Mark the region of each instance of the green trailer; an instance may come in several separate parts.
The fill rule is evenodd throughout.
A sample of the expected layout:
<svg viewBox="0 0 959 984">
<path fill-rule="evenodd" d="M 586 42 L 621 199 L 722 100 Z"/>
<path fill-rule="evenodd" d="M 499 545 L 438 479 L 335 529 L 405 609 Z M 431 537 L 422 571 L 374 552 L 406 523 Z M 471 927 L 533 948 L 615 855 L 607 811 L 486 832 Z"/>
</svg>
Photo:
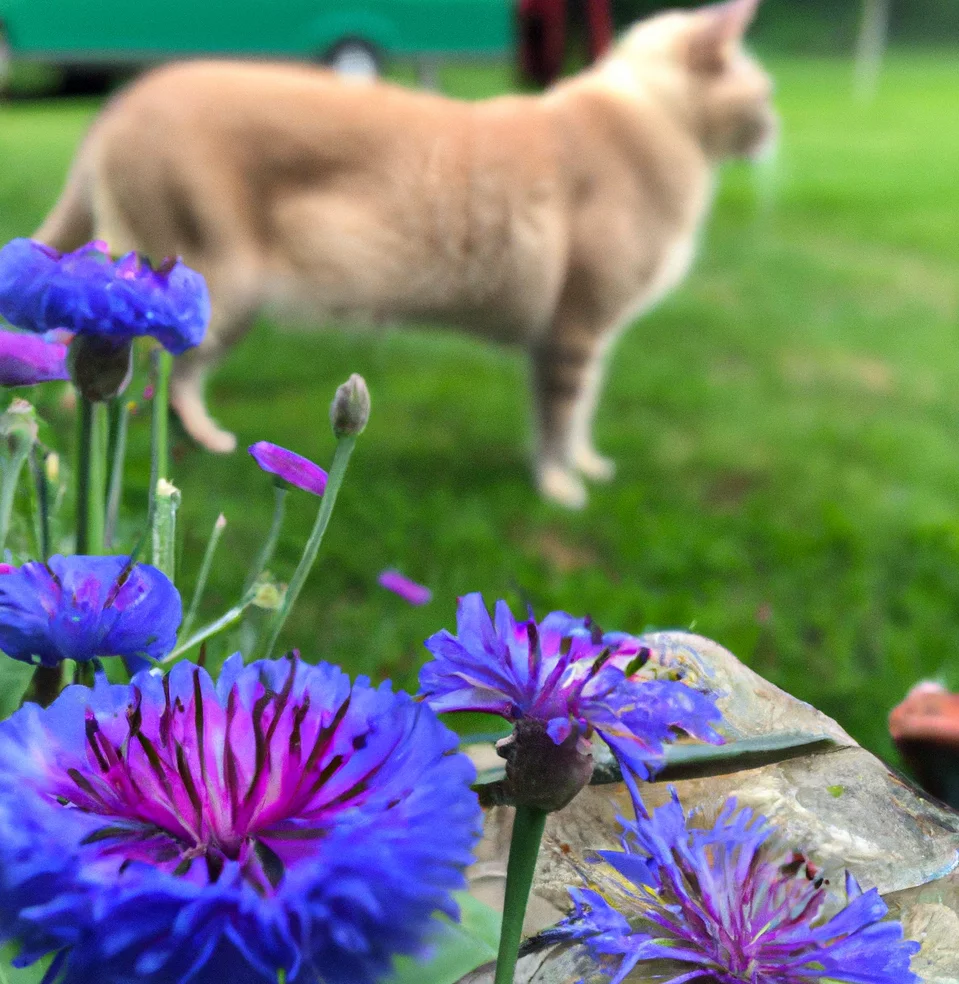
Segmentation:
<svg viewBox="0 0 959 984">
<path fill-rule="evenodd" d="M 377 73 L 385 60 L 397 58 L 429 64 L 444 58 L 496 58 L 511 55 L 515 47 L 514 0 L 166 0 L 162 3 L 149 0 L 0 0 L 0 70 L 18 60 L 68 67 L 122 67 L 195 56 L 289 58 L 322 61 L 353 74 Z"/>
</svg>

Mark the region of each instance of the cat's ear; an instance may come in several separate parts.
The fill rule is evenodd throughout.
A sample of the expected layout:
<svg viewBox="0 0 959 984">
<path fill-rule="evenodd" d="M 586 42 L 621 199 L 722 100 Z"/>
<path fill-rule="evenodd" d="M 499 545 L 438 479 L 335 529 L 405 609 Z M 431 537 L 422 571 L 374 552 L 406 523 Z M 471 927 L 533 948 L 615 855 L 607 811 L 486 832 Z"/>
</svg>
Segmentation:
<svg viewBox="0 0 959 984">
<path fill-rule="evenodd" d="M 711 72 L 720 71 L 726 64 L 730 53 L 741 41 L 757 13 L 761 0 L 728 0 L 722 3 L 712 5 L 701 10 L 689 41 L 688 56 L 691 67 L 698 71 Z"/>
</svg>

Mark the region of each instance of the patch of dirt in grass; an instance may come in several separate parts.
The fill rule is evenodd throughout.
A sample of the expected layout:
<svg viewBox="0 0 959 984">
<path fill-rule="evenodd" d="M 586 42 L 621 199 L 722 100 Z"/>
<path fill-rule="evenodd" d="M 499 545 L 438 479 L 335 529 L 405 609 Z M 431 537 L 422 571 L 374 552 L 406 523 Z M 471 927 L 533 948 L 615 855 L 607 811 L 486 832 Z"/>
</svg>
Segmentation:
<svg viewBox="0 0 959 984">
<path fill-rule="evenodd" d="M 598 551 L 591 547 L 570 541 L 554 529 L 547 529 L 529 535 L 524 544 L 527 550 L 543 558 L 557 574 L 568 574 L 589 569 L 598 569 L 601 565 L 602 559 Z"/>
<path fill-rule="evenodd" d="M 717 511 L 726 512 L 734 512 L 742 506 L 748 498 L 762 483 L 763 477 L 757 473 L 740 469 L 728 469 L 717 473 L 710 478 L 705 489 L 704 501 L 707 506 Z"/>
<path fill-rule="evenodd" d="M 854 353 L 837 351 L 827 352 L 797 351 L 793 350 L 782 353 L 780 357 L 781 372 L 786 380 L 806 388 L 823 385 L 882 395 L 891 394 L 896 388 L 896 370 L 887 362 L 876 357 Z"/>
</svg>

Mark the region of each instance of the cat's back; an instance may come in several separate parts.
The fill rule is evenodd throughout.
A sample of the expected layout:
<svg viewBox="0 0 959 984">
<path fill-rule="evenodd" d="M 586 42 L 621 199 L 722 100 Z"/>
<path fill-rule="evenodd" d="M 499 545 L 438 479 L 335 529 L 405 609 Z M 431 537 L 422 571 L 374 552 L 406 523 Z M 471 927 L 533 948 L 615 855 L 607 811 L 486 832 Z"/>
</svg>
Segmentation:
<svg viewBox="0 0 959 984">
<path fill-rule="evenodd" d="M 185 153 L 192 148 L 229 149 L 231 159 L 253 156 L 262 159 L 289 149 L 287 145 L 308 142 L 313 147 L 335 139 L 343 152 L 362 149 L 343 145 L 367 137 L 381 145 L 386 132 L 454 125 L 468 112 L 467 104 L 430 93 L 413 91 L 384 82 L 365 84 L 348 81 L 325 69 L 303 65 L 218 61 L 172 63 L 148 73 L 109 102 L 97 125 L 101 140 L 149 143 L 154 154 L 172 149 Z"/>
</svg>

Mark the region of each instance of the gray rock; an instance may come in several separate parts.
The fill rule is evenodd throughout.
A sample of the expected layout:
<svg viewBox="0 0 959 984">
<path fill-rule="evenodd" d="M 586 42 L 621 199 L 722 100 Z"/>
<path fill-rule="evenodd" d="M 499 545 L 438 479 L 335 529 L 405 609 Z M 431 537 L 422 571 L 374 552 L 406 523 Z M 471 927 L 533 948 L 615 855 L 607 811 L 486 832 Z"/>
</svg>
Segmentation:
<svg viewBox="0 0 959 984">
<path fill-rule="evenodd" d="M 777 751 L 766 764 L 708 766 L 682 778 L 645 784 L 642 795 L 650 808 L 666 800 L 669 786 L 674 784 L 685 807 L 716 812 L 730 795 L 772 819 L 794 845 L 807 851 L 832 881 L 847 867 L 865 888 L 877 887 L 909 936 L 923 945 L 912 966 L 927 984 L 959 984 L 959 814 L 928 797 L 861 747 L 831 719 L 764 680 L 715 643 L 686 633 L 657 633 L 645 639 L 665 662 L 676 660 L 724 695 L 719 702 L 724 718 L 723 732 L 730 742 L 786 733 L 800 740 L 829 739 L 795 755 Z M 631 815 L 631 804 L 623 784 L 589 786 L 565 809 L 549 817 L 525 928 L 528 935 L 554 924 L 569 908 L 567 886 L 581 884 L 582 861 L 593 850 L 618 847 L 618 815 Z M 491 905 L 501 906 L 512 813 L 509 807 L 488 809 L 483 840 L 471 880 L 472 891 Z M 583 947 L 559 947 L 526 956 L 517 969 L 516 984 L 568 984 L 599 979 Z M 629 977 L 631 984 L 669 980 L 668 966 L 649 964 Z M 493 968 L 485 967 L 464 978 L 461 984 L 490 984 Z M 476 749 L 477 758 L 489 757 L 489 749 Z"/>
</svg>

